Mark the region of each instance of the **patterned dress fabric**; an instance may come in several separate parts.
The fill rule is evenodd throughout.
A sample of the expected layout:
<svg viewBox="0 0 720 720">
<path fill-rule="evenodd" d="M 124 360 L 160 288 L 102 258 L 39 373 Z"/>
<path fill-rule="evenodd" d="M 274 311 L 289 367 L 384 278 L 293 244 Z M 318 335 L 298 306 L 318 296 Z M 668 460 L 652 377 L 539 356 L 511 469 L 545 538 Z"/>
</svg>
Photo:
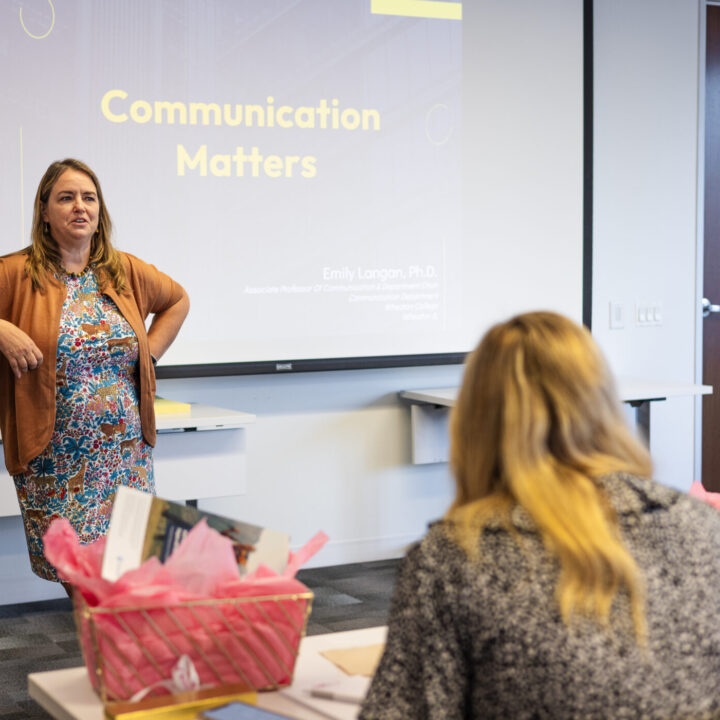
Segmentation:
<svg viewBox="0 0 720 720">
<path fill-rule="evenodd" d="M 717 565 L 720 554 L 720 512 L 684 494 L 637 477 L 617 474 L 601 481 L 619 520 L 622 536 L 643 574 L 646 590 L 647 647 L 641 647 L 635 639 L 627 593 L 616 596 L 608 628 L 588 619 L 578 619 L 569 627 L 562 621 L 555 595 L 559 571 L 557 560 L 547 552 L 529 513 L 517 506 L 510 517 L 517 536 L 495 521 L 485 528 L 480 541 L 481 556 L 474 562 L 449 538 L 445 522 L 435 523 L 421 542 L 413 547 L 403 561 L 391 606 L 386 647 L 360 714 L 360 720 L 493 719 L 640 719 L 720 718 L 720 576 Z"/>
<path fill-rule="evenodd" d="M 154 493 L 152 449 L 142 438 L 136 383 L 137 337 L 111 299 L 99 292 L 95 275 L 90 269 L 80 274 L 63 274 L 67 294 L 62 308 L 56 363 L 56 414 L 54 430 L 50 442 L 43 452 L 29 463 L 28 471 L 14 477 L 26 532 L 32 571 L 44 579 L 57 580 L 56 570 L 44 559 L 42 537 L 53 518 L 69 518 L 82 543 L 92 542 L 106 533 L 115 490 L 121 484 Z"/>
</svg>

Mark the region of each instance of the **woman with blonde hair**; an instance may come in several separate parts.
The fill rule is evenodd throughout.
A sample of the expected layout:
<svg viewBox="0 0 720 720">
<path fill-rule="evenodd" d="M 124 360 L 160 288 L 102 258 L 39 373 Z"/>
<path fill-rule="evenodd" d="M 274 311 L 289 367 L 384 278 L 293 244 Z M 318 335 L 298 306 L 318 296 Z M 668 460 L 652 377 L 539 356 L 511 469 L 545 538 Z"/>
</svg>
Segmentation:
<svg viewBox="0 0 720 720">
<path fill-rule="evenodd" d="M 720 576 L 715 565 L 720 554 L 720 513 L 680 492 L 652 482 L 649 453 L 627 428 L 608 367 L 588 331 L 562 316 L 545 311 L 520 315 L 492 328 L 467 360 L 462 386 L 451 419 L 451 463 L 456 482 L 456 496 L 444 519 L 432 525 L 426 537 L 409 551 L 402 564 L 391 609 L 387 645 L 360 716 L 361 720 L 407 718 L 720 718 Z"/>
</svg>

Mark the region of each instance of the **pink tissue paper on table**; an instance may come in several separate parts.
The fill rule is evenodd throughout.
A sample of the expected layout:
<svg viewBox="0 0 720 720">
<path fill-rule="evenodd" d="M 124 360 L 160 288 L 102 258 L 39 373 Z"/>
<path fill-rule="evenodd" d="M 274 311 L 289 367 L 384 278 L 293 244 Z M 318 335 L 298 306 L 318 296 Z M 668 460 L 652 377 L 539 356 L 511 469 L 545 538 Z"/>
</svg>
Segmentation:
<svg viewBox="0 0 720 720">
<path fill-rule="evenodd" d="M 699 481 L 695 480 L 692 484 L 688 494 L 711 505 L 718 510 L 720 510 L 720 493 L 707 491 Z"/>
<path fill-rule="evenodd" d="M 296 553 L 290 553 L 286 570 L 279 575 L 262 564 L 253 573 L 240 577 L 231 541 L 208 526 L 204 520 L 196 524 L 164 564 L 154 557 L 112 582 L 100 577 L 105 539 L 83 546 L 67 519 L 54 520 L 44 537 L 45 554 L 63 580 L 69 582 L 93 611 L 92 622 L 85 616 L 78 628 L 84 656 L 95 689 L 100 684 L 94 669 L 100 662 L 108 700 L 124 700 L 140 694 L 159 694 L 173 691 L 169 681 L 180 662 L 193 661 L 200 688 L 240 682 L 257 690 L 289 684 L 307 615 L 308 599 L 293 597 L 310 591 L 294 577 L 298 569 L 324 545 L 328 538 L 321 531 Z M 114 608 L 114 613 L 101 611 Z"/>
</svg>

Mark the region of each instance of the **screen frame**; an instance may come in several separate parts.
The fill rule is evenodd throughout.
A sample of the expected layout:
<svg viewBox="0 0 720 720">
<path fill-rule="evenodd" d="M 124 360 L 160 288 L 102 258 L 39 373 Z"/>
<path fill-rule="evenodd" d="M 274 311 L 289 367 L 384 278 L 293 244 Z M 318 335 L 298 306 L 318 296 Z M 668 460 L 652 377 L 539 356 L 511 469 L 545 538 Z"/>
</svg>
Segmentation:
<svg viewBox="0 0 720 720">
<path fill-rule="evenodd" d="M 157 366 L 156 379 L 170 379 L 312 372 L 448 365 L 462 364 L 467 354 L 454 352 L 423 354 L 276 360 Z M 582 322 L 591 331 L 592 305 L 593 250 L 593 114 L 594 110 L 593 23 L 593 0 L 583 0 L 583 96 L 582 103 L 583 149 L 582 229 L 583 243 L 582 268 Z"/>
</svg>

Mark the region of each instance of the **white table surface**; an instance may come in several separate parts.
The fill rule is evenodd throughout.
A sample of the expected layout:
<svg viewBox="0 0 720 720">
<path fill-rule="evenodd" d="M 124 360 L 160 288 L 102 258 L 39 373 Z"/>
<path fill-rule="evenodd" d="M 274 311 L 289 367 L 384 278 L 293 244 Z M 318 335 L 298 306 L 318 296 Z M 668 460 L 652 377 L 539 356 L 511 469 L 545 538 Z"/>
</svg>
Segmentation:
<svg viewBox="0 0 720 720">
<path fill-rule="evenodd" d="M 399 395 L 410 404 L 411 416 L 412 462 L 416 464 L 448 462 L 448 409 L 453 407 L 457 398 L 459 386 L 401 391 Z M 619 376 L 616 380 L 619 398 L 622 402 L 631 404 L 635 411 L 635 421 L 638 432 L 649 444 L 650 436 L 650 409 L 653 402 L 675 397 L 699 396 L 712 393 L 712 386 L 683 383 L 653 381 Z"/>
<path fill-rule="evenodd" d="M 191 403 L 189 413 L 162 413 L 156 412 L 156 427 L 159 432 L 190 429 L 197 430 L 209 430 L 238 428 L 254 423 L 257 417 L 253 414 L 214 407 L 201 404 Z"/>
<path fill-rule="evenodd" d="M 191 403 L 189 412 L 156 412 L 156 427 L 159 432 L 166 432 L 190 430 L 209 430 L 242 428 L 255 422 L 256 416 L 249 413 L 214 407 L 201 404 Z"/>
<path fill-rule="evenodd" d="M 92 689 L 85 666 L 65 669 L 28 674 L 28 687 L 30 696 L 51 715 L 58 720 L 104 720 L 103 706 L 98 697 Z M 384 643 L 387 628 L 383 626 L 307 637 L 302 640 L 294 676 L 293 686 L 307 686 L 343 677 L 343 672 L 320 654 L 324 650 L 341 648 L 346 649 Z M 258 693 L 258 706 L 301 720 L 319 720 L 355 718 L 359 711 L 359 705 L 323 700 L 312 700 L 320 713 L 288 697 L 281 691 Z"/>
<path fill-rule="evenodd" d="M 618 392 L 621 402 L 637 402 L 662 399 L 664 398 L 712 394 L 712 386 L 658 381 L 650 381 L 632 378 L 620 377 L 616 379 Z M 460 387 L 446 387 L 429 389 L 402 391 L 401 396 L 407 400 L 450 407 L 454 405 Z"/>
</svg>

